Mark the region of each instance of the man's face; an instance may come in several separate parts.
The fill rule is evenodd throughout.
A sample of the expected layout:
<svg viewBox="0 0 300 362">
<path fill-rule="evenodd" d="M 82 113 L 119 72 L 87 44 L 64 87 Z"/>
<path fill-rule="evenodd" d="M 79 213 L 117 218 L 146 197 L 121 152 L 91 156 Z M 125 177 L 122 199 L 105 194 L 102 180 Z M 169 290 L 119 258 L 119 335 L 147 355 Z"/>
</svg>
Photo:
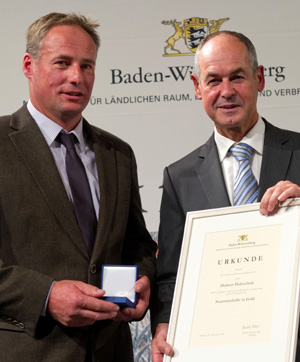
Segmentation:
<svg viewBox="0 0 300 362">
<path fill-rule="evenodd" d="M 23 69 L 24 73 L 29 80 L 30 98 L 33 104 L 38 110 L 49 118 L 63 126 L 70 129 L 74 128 L 81 118 L 81 114 L 89 102 L 94 82 L 95 72 L 95 65 L 97 53 L 96 46 L 90 35 L 78 26 L 62 25 L 51 29 L 44 39 L 41 49 L 39 59 L 34 59 L 29 53 L 25 54 L 23 65 Z"/>
<path fill-rule="evenodd" d="M 264 87 L 264 80 L 263 67 L 259 67 L 254 76 L 250 63 L 249 57 L 246 46 L 236 38 L 230 35 L 222 34 L 210 40 L 202 49 L 199 59 L 199 63 L 201 71 L 200 76 L 200 85 L 193 75 L 196 96 L 203 101 L 204 108 L 209 117 L 214 121 L 217 131 L 226 137 L 236 140 L 242 139 L 245 134 L 253 127 L 258 118 L 257 110 L 256 106 L 258 91 L 262 91 Z"/>
</svg>

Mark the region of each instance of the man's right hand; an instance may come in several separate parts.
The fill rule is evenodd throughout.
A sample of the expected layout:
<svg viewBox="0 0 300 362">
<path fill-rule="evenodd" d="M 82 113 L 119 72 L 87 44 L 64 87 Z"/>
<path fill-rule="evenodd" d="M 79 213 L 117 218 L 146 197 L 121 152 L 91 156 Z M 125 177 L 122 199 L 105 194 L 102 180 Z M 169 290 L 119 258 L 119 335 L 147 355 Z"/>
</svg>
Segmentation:
<svg viewBox="0 0 300 362">
<path fill-rule="evenodd" d="M 152 347 L 152 356 L 153 362 L 163 362 L 164 354 L 171 356 L 173 356 L 174 352 L 171 346 L 166 342 L 168 330 L 168 323 L 162 323 L 157 326 L 151 347 Z"/>
<path fill-rule="evenodd" d="M 99 299 L 101 297 L 105 294 L 105 291 L 91 285 L 78 281 L 65 280 L 55 282 L 53 286 L 49 297 L 47 311 L 54 319 L 65 326 L 72 327 L 81 327 L 91 325 L 96 321 L 115 318 L 119 309 L 119 308 L 116 304 Z"/>
</svg>

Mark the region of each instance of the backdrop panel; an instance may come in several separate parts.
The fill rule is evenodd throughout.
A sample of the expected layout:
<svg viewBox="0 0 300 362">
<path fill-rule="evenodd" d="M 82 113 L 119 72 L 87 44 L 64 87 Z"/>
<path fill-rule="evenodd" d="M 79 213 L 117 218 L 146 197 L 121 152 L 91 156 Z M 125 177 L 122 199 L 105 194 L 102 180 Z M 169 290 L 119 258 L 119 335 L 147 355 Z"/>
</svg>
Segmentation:
<svg viewBox="0 0 300 362">
<path fill-rule="evenodd" d="M 25 46 L 24 34 L 29 24 L 41 15 L 51 11 L 70 11 L 81 12 L 91 16 L 99 21 L 102 44 L 98 57 L 96 82 L 90 103 L 84 114 L 91 123 L 117 134 L 131 144 L 136 154 L 138 165 L 142 199 L 147 225 L 150 231 L 156 231 L 158 227 L 162 177 L 163 168 L 191 151 L 206 140 L 212 132 L 212 123 L 205 114 L 200 101 L 195 100 L 190 74 L 193 70 L 193 46 L 209 33 L 218 30 L 236 30 L 244 33 L 253 41 L 257 49 L 259 62 L 265 66 L 266 88 L 259 98 L 259 113 L 278 126 L 300 131 L 299 115 L 300 75 L 298 62 L 300 37 L 298 22 L 300 3 L 296 0 L 284 2 L 267 0 L 263 3 L 257 0 L 250 2 L 238 2 L 231 0 L 224 3 L 214 0 L 201 4 L 197 1 L 175 4 L 170 0 L 149 2 L 137 0 L 102 2 L 75 0 L 71 2 L 54 0 L 50 3 L 34 1 L 25 3 L 19 0 L 1 2 L 0 8 L 2 16 L 0 37 L 3 53 L 1 60 L 1 114 L 11 113 L 28 99 L 27 81 L 22 73 L 21 64 Z"/>
<path fill-rule="evenodd" d="M 28 85 L 21 69 L 23 55 L 25 51 L 25 33 L 28 26 L 41 15 L 52 11 L 81 12 L 94 18 L 101 23 L 100 32 L 102 43 L 98 57 L 95 87 L 90 102 L 84 114 L 91 123 L 114 133 L 131 144 L 136 154 L 143 207 L 148 230 L 155 232 L 158 228 L 163 167 L 182 157 L 207 140 L 213 129 L 212 121 L 206 116 L 201 102 L 195 99 L 190 75 L 193 70 L 194 46 L 206 35 L 219 29 L 239 31 L 248 36 L 256 47 L 260 64 L 265 66 L 266 88 L 259 96 L 259 112 L 273 124 L 300 132 L 300 73 L 299 69 L 300 47 L 300 35 L 298 21 L 300 10 L 300 0 L 289 0 L 284 2 L 277 0 L 229 1 L 223 2 L 215 0 L 200 3 L 194 0 L 175 3 L 171 0 L 153 1 L 134 0 L 104 1 L 54 0 L 50 2 L 11 0 L 2 0 L 0 5 L 1 21 L 0 42 L 2 50 L 1 63 L 1 95 L 0 114 L 9 114 L 19 108 L 28 98 Z"/>
</svg>

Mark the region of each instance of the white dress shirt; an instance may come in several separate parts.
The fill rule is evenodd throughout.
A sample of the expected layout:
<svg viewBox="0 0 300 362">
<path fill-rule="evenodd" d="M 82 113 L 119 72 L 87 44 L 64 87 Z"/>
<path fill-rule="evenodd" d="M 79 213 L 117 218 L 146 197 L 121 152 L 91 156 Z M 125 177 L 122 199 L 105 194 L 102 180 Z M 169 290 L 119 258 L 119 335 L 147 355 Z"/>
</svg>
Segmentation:
<svg viewBox="0 0 300 362">
<path fill-rule="evenodd" d="M 238 143 L 219 134 L 215 127 L 214 133 L 214 137 L 217 147 L 220 161 L 223 172 L 225 182 L 231 204 L 233 205 L 233 198 L 234 180 L 239 168 L 239 163 L 230 152 L 228 152 L 233 144 Z M 254 126 L 245 136 L 239 143 L 242 142 L 246 143 L 251 146 L 254 150 L 250 163 L 251 165 L 252 171 L 259 185 L 261 166 L 262 162 L 264 139 L 265 129 L 265 125 L 260 116 L 259 117 L 257 122 Z"/>
</svg>

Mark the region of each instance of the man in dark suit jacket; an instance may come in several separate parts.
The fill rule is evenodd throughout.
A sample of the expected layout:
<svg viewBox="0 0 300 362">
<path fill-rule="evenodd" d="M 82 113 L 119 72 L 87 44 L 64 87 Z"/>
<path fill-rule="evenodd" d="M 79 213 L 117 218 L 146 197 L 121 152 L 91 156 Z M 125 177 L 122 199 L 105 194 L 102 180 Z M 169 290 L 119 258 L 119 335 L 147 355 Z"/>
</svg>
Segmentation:
<svg viewBox="0 0 300 362">
<path fill-rule="evenodd" d="M 29 81 L 30 101 L 14 114 L 0 119 L 0 284 L 0 360 L 4 362 L 24 361 L 67 362 L 116 362 L 133 361 L 131 337 L 127 321 L 141 318 L 146 312 L 150 296 L 150 284 L 154 280 L 156 246 L 145 227 L 139 193 L 135 158 L 129 145 L 113 135 L 90 125 L 81 115 L 89 101 L 94 81 L 94 72 L 99 39 L 95 29 L 99 25 L 81 15 L 51 13 L 37 20 L 29 29 L 27 35 L 27 50 L 23 62 L 23 71 Z M 79 139 L 75 147 L 86 169 L 98 224 L 93 249 L 89 254 L 75 216 L 72 203 L 73 197 L 67 177 L 64 160 L 66 151 L 56 138 L 60 132 L 72 133 Z M 126 308 L 121 310 L 119 306 L 101 299 L 105 292 L 100 289 L 102 264 L 138 264 L 140 277 L 134 286 L 139 296 L 136 308 Z"/>
<path fill-rule="evenodd" d="M 256 105 L 258 92 L 264 89 L 264 72 L 262 66 L 258 66 L 255 49 L 249 39 L 238 33 L 225 31 L 209 35 L 198 48 L 195 59 L 195 74 L 191 76 L 194 82 L 196 96 L 202 100 L 206 112 L 215 124 L 214 134 L 206 143 L 185 157 L 166 168 L 164 174 L 163 193 L 160 212 L 159 249 L 157 264 L 157 288 L 152 310 L 152 326 L 154 337 L 152 344 L 153 362 L 162 362 L 164 354 L 173 355 L 173 350 L 166 342 L 167 332 L 186 216 L 187 212 L 192 211 L 233 206 L 234 177 L 238 169 L 238 163 L 230 152 L 230 148 L 240 142 L 249 144 L 255 150 L 251 162 L 254 175 L 258 181 L 258 194 L 255 201 L 260 201 L 260 212 L 266 216 L 273 211 L 277 202 L 281 202 L 290 197 L 300 197 L 300 188 L 296 185 L 300 184 L 300 135 L 294 132 L 283 130 L 273 126 L 258 115 Z"/>
</svg>

